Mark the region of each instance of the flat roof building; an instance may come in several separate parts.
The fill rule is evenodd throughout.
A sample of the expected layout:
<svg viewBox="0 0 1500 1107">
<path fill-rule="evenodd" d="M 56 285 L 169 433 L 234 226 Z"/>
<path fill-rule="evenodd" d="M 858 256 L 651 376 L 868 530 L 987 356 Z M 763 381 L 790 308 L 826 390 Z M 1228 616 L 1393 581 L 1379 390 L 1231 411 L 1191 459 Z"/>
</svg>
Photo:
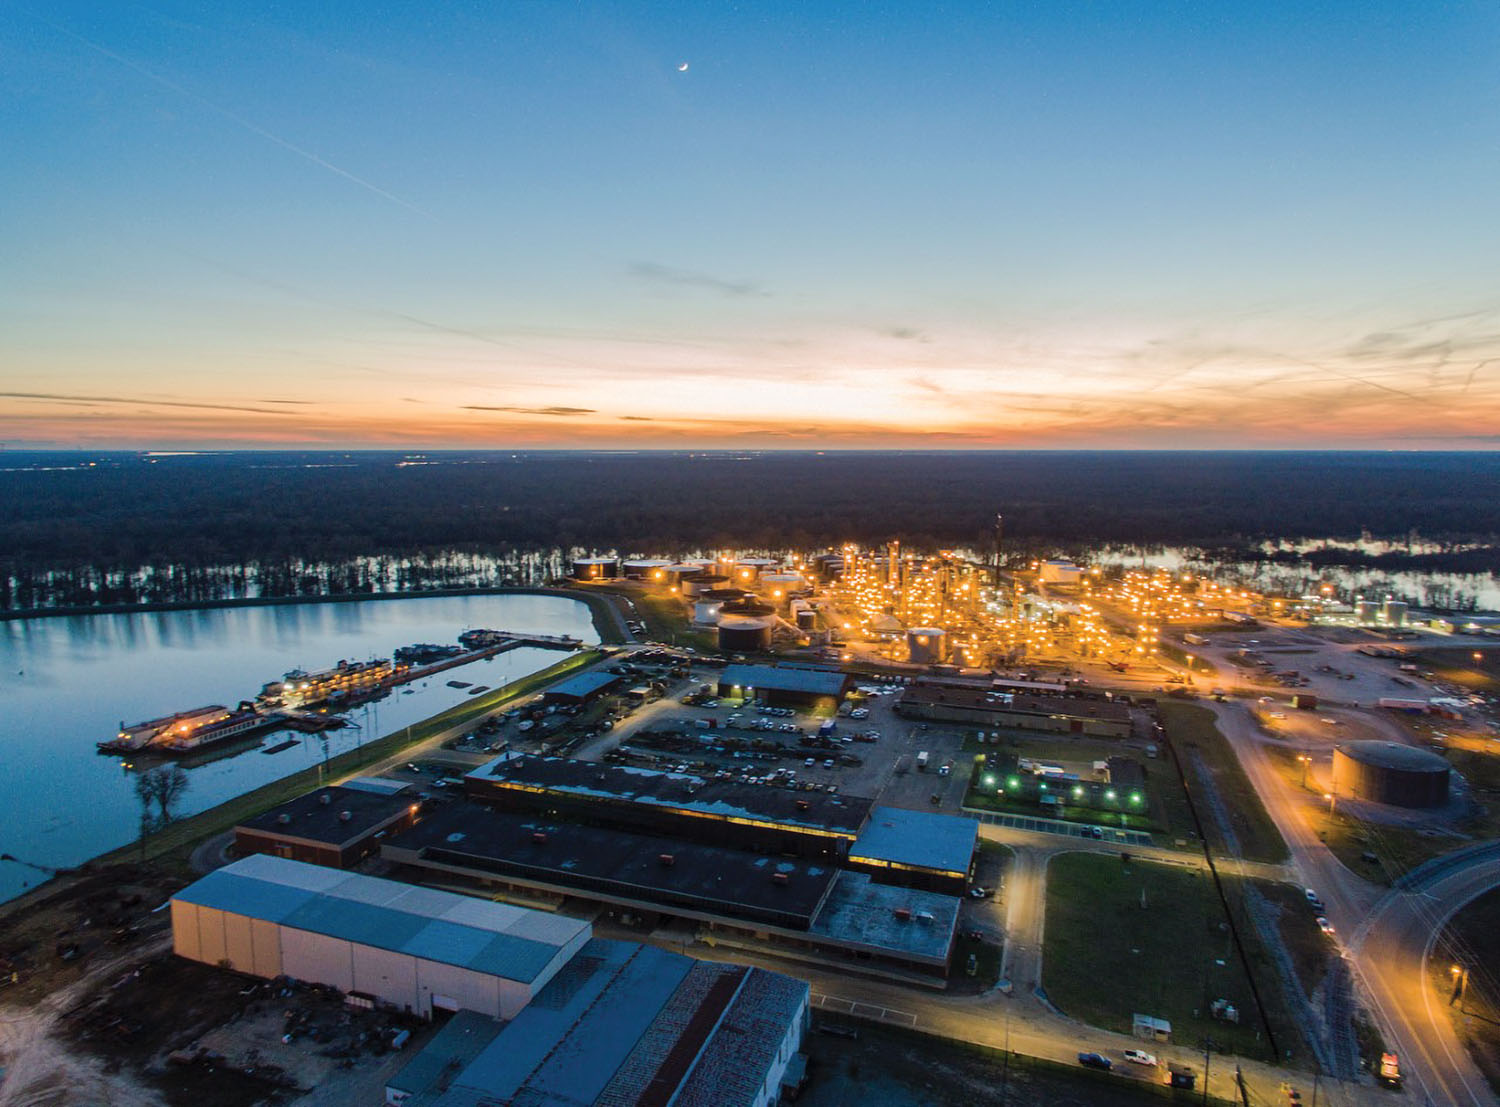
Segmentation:
<svg viewBox="0 0 1500 1107">
<path fill-rule="evenodd" d="M 434 1011 L 467 1009 L 496 1018 L 513 1018 L 589 940 L 593 930 L 588 922 L 372 877 L 345 873 L 282 858 L 256 854 L 207 875 L 171 898 L 174 952 L 189 959 L 265 978 L 288 976 L 366 995 L 383 1004 L 430 1018 Z"/>
<path fill-rule="evenodd" d="M 971 724 L 976 726 L 1014 728 L 1045 732 L 1070 733 L 1102 737 L 1129 738 L 1132 732 L 1131 712 L 1125 704 L 1093 697 L 1037 695 L 991 689 L 967 683 L 920 680 L 905 688 L 896 705 L 895 712 L 906 717 Z"/>
<path fill-rule="evenodd" d="M 384 844 L 382 857 L 428 879 L 464 879 L 529 897 L 570 898 L 601 903 L 656 925 L 671 918 L 699 922 L 722 944 L 734 943 L 845 965 L 852 961 L 865 971 L 908 979 L 946 975 L 960 900 L 954 895 L 877 883 L 867 874 L 793 858 L 704 845 L 693 841 L 571 824 L 533 815 L 489 810 L 476 805 L 454 805 L 434 813 L 406 835 Z M 976 829 L 975 821 L 949 817 Z M 951 840 L 945 848 L 956 857 Z"/>
<path fill-rule="evenodd" d="M 377 791 L 358 786 L 329 786 L 298 797 L 245 821 L 235 828 L 234 851 L 240 855 L 262 853 L 335 868 L 349 868 L 378 849 L 381 838 L 412 826 L 419 811 L 414 798 L 399 792 Z"/>
<path fill-rule="evenodd" d="M 747 784 L 692 775 L 539 756 L 506 754 L 468 773 L 463 780 L 469 796 L 505 809 L 537 812 L 554 810 L 576 821 L 648 831 L 738 848 L 792 852 L 804 856 L 842 857 L 865 824 L 873 802 L 865 798 Z"/>
<path fill-rule="evenodd" d="M 834 670 L 788 666 L 733 664 L 726 667 L 718 681 L 719 696 L 757 698 L 770 703 L 810 707 L 835 707 L 847 693 L 853 678 L 848 674 Z"/>
<path fill-rule="evenodd" d="M 489 1028 L 468 1019 L 458 1032 L 441 1034 L 388 1083 L 386 1103 L 401 1107 L 468 1107 L 491 1103 L 525 1104 L 529 1107 L 579 1107 L 592 1104 L 614 1107 L 766 1107 L 781 1100 L 781 1084 L 797 1053 L 809 1021 L 810 985 L 760 968 L 697 961 L 651 946 L 595 939 L 538 996 L 536 1002 L 503 1027 Z"/>
<path fill-rule="evenodd" d="M 873 807 L 868 821 L 849 851 L 848 860 L 850 867 L 877 874 L 887 881 L 924 887 L 961 895 L 967 883 L 978 841 L 978 822 L 973 819 L 878 805 Z"/>
</svg>

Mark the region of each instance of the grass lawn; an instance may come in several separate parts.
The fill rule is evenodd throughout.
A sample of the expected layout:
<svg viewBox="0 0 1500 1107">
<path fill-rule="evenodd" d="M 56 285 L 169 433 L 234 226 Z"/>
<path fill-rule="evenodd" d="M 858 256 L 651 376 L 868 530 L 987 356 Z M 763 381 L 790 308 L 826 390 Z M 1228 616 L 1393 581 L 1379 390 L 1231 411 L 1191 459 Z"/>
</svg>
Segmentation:
<svg viewBox="0 0 1500 1107">
<path fill-rule="evenodd" d="M 715 652 L 717 648 L 717 637 L 713 632 L 691 628 L 691 606 L 682 598 L 674 593 L 621 584 L 593 586 L 593 591 L 615 593 L 628 599 L 635 605 L 636 616 L 646 627 L 645 639 L 682 647 L 686 646 L 700 652 Z"/>
<path fill-rule="evenodd" d="M 1196 751 L 1212 777 L 1212 784 L 1221 799 L 1241 847 L 1243 857 L 1248 860 L 1280 862 L 1288 858 L 1287 847 L 1227 741 L 1218 730 L 1212 712 L 1195 704 L 1161 700 L 1158 708 L 1163 727 L 1182 760 L 1182 767 L 1191 785 L 1198 784 L 1189 752 Z M 1204 797 L 1195 796 L 1206 835 L 1217 853 L 1229 853 Z"/>
<path fill-rule="evenodd" d="M 1451 973 L 1454 964 L 1468 969 L 1467 982 L 1460 1000 L 1452 1005 L 1457 1031 L 1494 1091 L 1500 1095 L 1500 889 L 1483 895 L 1459 911 L 1443 930 L 1430 962 L 1431 984 L 1445 1005 L 1452 999 L 1457 978 Z"/>
<path fill-rule="evenodd" d="M 1290 885 L 1257 881 L 1256 886 L 1261 895 L 1278 911 L 1277 929 L 1291 957 L 1295 971 L 1305 993 L 1311 995 L 1326 973 L 1329 955 L 1337 951 L 1329 938 L 1322 933 L 1301 889 Z"/>
<path fill-rule="evenodd" d="M 1128 865 L 1113 857 L 1076 853 L 1056 856 L 1048 867 L 1043 979 L 1050 1000 L 1067 1014 L 1104 1029 L 1129 1033 L 1136 1012 L 1170 1020 L 1176 1043 L 1197 1043 L 1207 1035 L 1224 1050 L 1262 1058 L 1268 1053 L 1249 986 L 1228 934 L 1220 903 L 1206 872 L 1133 861 Z M 1300 1057 L 1304 1047 L 1252 933 L 1244 933 L 1263 1000 L 1267 1003 L 1280 1048 Z M 1209 1002 L 1223 997 L 1240 1010 L 1239 1024 L 1218 1021 L 1207 1014 Z"/>
</svg>

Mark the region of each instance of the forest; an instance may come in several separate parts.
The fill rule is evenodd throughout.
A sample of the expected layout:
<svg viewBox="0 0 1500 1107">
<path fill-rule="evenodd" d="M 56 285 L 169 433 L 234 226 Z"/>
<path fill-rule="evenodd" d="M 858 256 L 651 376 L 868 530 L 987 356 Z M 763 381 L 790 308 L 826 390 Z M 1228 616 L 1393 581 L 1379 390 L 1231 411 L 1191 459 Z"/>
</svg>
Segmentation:
<svg viewBox="0 0 1500 1107">
<path fill-rule="evenodd" d="M 454 554 L 482 554 L 518 568 L 499 577 L 531 578 L 555 568 L 541 551 L 591 550 L 675 556 L 705 549 L 782 550 L 899 538 L 911 548 L 992 549 L 995 515 L 1004 515 L 1004 548 L 1013 555 L 1107 544 L 1193 545 L 1255 557 L 1291 556 L 1257 549 L 1262 542 L 1289 539 L 1382 539 L 1395 545 L 1379 554 L 1333 546 L 1301 557 L 1381 568 L 1491 572 L 1500 566 L 1500 459 L 1488 453 L 999 452 L 657 453 L 512 452 L 392 453 L 8 453 L 0 454 L 0 608 L 192 598 L 237 593 L 233 578 L 254 564 L 261 595 L 378 590 L 382 573 L 399 587 L 445 587 Z"/>
</svg>

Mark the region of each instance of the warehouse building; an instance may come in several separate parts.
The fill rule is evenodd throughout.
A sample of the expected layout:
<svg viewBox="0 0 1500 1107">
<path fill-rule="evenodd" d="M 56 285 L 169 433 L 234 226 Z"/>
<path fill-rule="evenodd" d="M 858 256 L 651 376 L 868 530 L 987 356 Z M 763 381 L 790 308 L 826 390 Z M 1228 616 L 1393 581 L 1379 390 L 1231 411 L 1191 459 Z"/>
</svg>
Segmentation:
<svg viewBox="0 0 1500 1107">
<path fill-rule="evenodd" d="M 954 895 L 962 895 L 968 883 L 978 842 L 978 821 L 971 819 L 878 805 L 872 808 L 869 819 L 848 853 L 848 867 L 878 876 L 883 882 L 921 888 Z"/>
<path fill-rule="evenodd" d="M 771 705 L 832 710 L 841 702 L 851 686 L 853 678 L 848 674 L 834 670 L 794 666 L 745 665 L 728 665 L 719 678 L 718 693 L 721 697 L 759 699 Z"/>
<path fill-rule="evenodd" d="M 505 1025 L 466 1014 L 454 1020 L 386 1085 L 386 1103 L 392 1107 L 470 1107 L 488 1103 L 551 1107 L 650 1105 L 677 1107 L 768 1107 L 781 1101 L 784 1085 L 798 1085 L 805 1061 L 798 1052 L 809 1023 L 810 991 L 808 983 L 758 968 L 698 961 L 656 947 L 594 939 L 519 1017 Z"/>
<path fill-rule="evenodd" d="M 381 838 L 412 826 L 419 810 L 415 800 L 399 791 L 393 794 L 371 790 L 368 786 L 331 786 L 300 796 L 246 821 L 235 828 L 234 849 L 239 856 L 260 853 L 346 870 L 378 850 Z M 406 786 L 391 781 L 404 791 Z"/>
<path fill-rule="evenodd" d="M 457 877 L 506 894 L 560 904 L 564 899 L 587 900 L 652 927 L 683 920 L 698 923 L 716 944 L 742 944 L 906 980 L 945 977 L 958 915 L 958 896 L 931 892 L 916 878 L 901 886 L 873 881 L 866 873 L 842 870 L 828 863 L 709 845 L 680 838 L 580 825 L 544 816 L 492 810 L 468 804 L 441 809 L 407 834 L 386 843 L 381 855 L 417 879 L 451 881 Z M 907 857 L 914 875 L 934 868 L 930 851 L 908 846 Z M 946 817 L 969 828 L 971 854 L 977 822 Z M 950 837 L 947 857 L 957 854 Z"/>
<path fill-rule="evenodd" d="M 584 921 L 257 854 L 205 876 L 171 898 L 174 952 L 188 959 L 269 979 L 284 976 L 329 986 L 426 1017 L 438 1010 L 470 1010 L 494 1018 L 513 1019 L 589 940 L 593 929 Z"/>
<path fill-rule="evenodd" d="M 1066 733 L 1126 739 L 1133 733 L 1130 712 L 1126 705 L 1114 701 L 1088 697 L 1033 695 L 953 682 L 918 680 L 904 690 L 895 707 L 897 713 L 908 718 L 963 723 L 981 727 L 1015 728 L 1041 732 Z"/>
<path fill-rule="evenodd" d="M 841 860 L 869 817 L 870 799 L 819 792 L 802 792 L 691 775 L 533 755 L 504 754 L 465 775 L 465 791 L 475 799 L 504 810 L 546 814 L 589 825 L 638 830 L 734 848 Z"/>
<path fill-rule="evenodd" d="M 621 683 L 621 677 L 604 671 L 597 670 L 577 674 L 547 688 L 542 698 L 545 705 L 574 706 L 586 704 L 612 690 Z"/>
</svg>

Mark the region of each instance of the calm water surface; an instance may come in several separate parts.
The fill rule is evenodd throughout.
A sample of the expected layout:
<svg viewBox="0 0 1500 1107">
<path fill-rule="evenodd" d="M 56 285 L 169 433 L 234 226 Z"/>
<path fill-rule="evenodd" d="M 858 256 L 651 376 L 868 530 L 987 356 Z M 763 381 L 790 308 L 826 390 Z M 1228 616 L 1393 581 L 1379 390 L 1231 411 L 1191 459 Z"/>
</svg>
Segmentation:
<svg viewBox="0 0 1500 1107">
<path fill-rule="evenodd" d="M 212 703 L 233 705 L 292 668 L 320 669 L 342 660 L 389 656 L 397 646 L 418 642 L 452 643 L 463 630 L 479 627 L 578 637 L 589 644 L 599 641 L 586 604 L 559 596 L 506 595 L 435 598 L 60 618 L 0 623 L 0 791 L 5 817 L 0 823 L 0 852 L 43 866 L 70 866 L 135 839 L 140 807 L 120 758 L 97 754 L 94 743 L 113 737 L 121 722 L 130 723 Z M 523 647 L 419 681 L 347 716 L 355 726 L 326 734 L 328 753 L 335 754 L 423 719 L 468 698 L 465 690 L 447 687 L 449 678 L 495 687 L 562 660 L 564 652 Z M 241 751 L 185 764 L 192 780 L 177 813 L 190 815 L 322 760 L 324 737 L 266 730 L 222 749 Z M 8 899 L 44 878 L 43 872 L 14 862 L 0 862 L 0 899 Z M 271 756 L 258 751 L 296 737 L 298 745 Z"/>
</svg>

